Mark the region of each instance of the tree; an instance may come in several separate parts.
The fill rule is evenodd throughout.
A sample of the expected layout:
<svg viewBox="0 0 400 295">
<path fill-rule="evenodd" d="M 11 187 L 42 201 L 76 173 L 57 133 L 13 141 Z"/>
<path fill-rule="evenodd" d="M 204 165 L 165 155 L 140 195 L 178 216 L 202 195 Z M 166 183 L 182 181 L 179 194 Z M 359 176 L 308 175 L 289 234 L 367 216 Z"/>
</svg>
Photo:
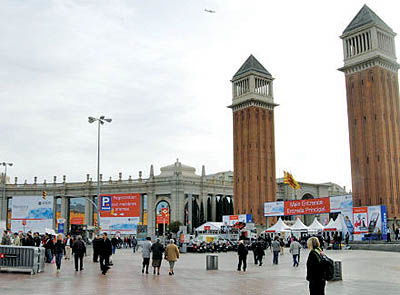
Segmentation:
<svg viewBox="0 0 400 295">
<path fill-rule="evenodd" d="M 183 225 L 180 221 L 173 221 L 175 222 L 171 222 L 169 225 L 169 231 L 175 233 L 177 233 L 179 231 L 179 227 Z"/>
</svg>

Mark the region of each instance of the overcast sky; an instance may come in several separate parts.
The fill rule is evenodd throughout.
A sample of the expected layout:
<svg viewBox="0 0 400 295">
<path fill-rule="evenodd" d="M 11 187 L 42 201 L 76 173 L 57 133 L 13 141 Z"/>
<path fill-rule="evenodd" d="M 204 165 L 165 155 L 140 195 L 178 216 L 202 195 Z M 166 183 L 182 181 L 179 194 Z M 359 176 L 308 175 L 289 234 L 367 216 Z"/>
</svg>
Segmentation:
<svg viewBox="0 0 400 295">
<path fill-rule="evenodd" d="M 40 182 L 67 175 L 67 181 L 85 181 L 87 172 L 96 179 L 96 125 L 87 123 L 87 117 L 105 115 L 114 120 L 101 129 L 101 171 L 105 178 L 123 173 L 123 178 L 136 177 L 141 169 L 146 178 L 153 163 L 157 174 L 160 167 L 171 164 L 178 158 L 185 164 L 195 167 L 200 174 L 203 163 L 208 174 L 233 169 L 232 136 L 232 111 L 226 107 L 231 103 L 231 78 L 250 54 L 254 55 L 276 79 L 274 83 L 274 99 L 280 106 L 275 109 L 276 159 L 277 177 L 282 177 L 284 169 L 290 170 L 297 180 L 317 183 L 331 181 L 351 188 L 351 178 L 344 74 L 336 70 L 343 65 L 342 43 L 339 36 L 365 2 L 396 32 L 400 32 L 400 1 L 266 1 L 218 0 L 145 1 L 139 0 L 43 1 L 1 0 L 0 5 L 0 160 L 16 164 L 8 171 L 11 178 L 18 177 L 21 184 L 26 178 L 30 184 L 37 175 Z M 204 8 L 216 10 L 215 14 L 205 13 Z M 398 36 L 395 45 L 400 48 Z"/>
</svg>

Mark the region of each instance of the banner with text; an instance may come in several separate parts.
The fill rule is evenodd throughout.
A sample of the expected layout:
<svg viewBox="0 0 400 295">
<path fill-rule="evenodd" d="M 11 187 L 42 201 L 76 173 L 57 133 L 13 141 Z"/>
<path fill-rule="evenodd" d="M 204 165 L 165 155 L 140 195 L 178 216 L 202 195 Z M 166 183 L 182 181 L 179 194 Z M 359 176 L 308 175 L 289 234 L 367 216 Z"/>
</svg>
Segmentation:
<svg viewBox="0 0 400 295">
<path fill-rule="evenodd" d="M 22 197 L 12 197 L 12 205 L 11 228 L 12 232 L 28 232 L 26 231 L 38 232 L 44 234 L 46 229 L 53 229 L 53 216 L 54 200 L 53 196 L 49 196 L 45 199 L 41 196 L 26 196 Z"/>
<path fill-rule="evenodd" d="M 100 218 L 100 223 L 102 231 L 107 232 L 115 233 L 119 232 L 123 234 L 136 234 L 137 230 L 137 226 L 140 220 L 140 193 L 127 193 L 125 194 L 113 194 L 101 195 L 99 200 Z"/>
<path fill-rule="evenodd" d="M 335 212 L 342 212 L 345 210 L 351 210 L 353 206 L 353 202 L 352 195 L 344 195 L 342 196 L 328 197 L 322 198 L 318 198 L 303 200 L 280 201 L 276 202 L 268 202 L 264 203 L 264 216 L 275 216 L 294 215 L 315 214 L 319 214 Z"/>
</svg>

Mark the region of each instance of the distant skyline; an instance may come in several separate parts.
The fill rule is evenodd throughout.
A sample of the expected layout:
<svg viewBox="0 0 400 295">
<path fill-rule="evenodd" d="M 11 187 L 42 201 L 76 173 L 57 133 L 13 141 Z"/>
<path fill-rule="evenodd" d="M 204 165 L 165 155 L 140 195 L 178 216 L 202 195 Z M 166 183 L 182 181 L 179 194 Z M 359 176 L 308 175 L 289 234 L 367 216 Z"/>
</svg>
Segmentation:
<svg viewBox="0 0 400 295">
<path fill-rule="evenodd" d="M 5 0 L 0 2 L 0 84 L 1 128 L 0 161 L 15 163 L 8 171 L 12 184 L 16 175 L 19 183 L 32 183 L 35 175 L 39 182 L 52 182 L 55 175 L 61 183 L 63 174 L 67 176 L 67 182 L 86 181 L 86 173 L 96 180 L 97 129 L 95 125 L 87 123 L 87 117 L 105 115 L 114 120 L 101 128 L 101 172 L 105 181 L 109 178 L 117 179 L 120 171 L 124 178 L 137 178 L 140 170 L 144 178 L 148 177 L 151 163 L 157 175 L 160 168 L 174 163 L 178 157 L 183 164 L 195 167 L 197 174 L 201 174 L 201 166 L 205 165 L 207 174 L 233 170 L 232 111 L 226 107 L 231 103 L 232 95 L 230 79 L 252 53 L 274 77 L 274 99 L 279 105 L 275 110 L 276 177 L 283 177 L 283 170 L 289 170 L 297 181 L 315 183 L 334 182 L 351 190 L 351 176 L 344 74 L 336 70 L 343 65 L 342 41 L 339 36 L 365 3 L 396 32 L 400 33 L 400 1 L 291 1 L 281 2 L 224 0 L 192 1 L 130 1 L 126 0 L 44 1 L 39 2 Z M 207 13 L 204 9 L 213 10 L 217 13 Z M 395 38 L 398 51 L 399 37 Z"/>
</svg>

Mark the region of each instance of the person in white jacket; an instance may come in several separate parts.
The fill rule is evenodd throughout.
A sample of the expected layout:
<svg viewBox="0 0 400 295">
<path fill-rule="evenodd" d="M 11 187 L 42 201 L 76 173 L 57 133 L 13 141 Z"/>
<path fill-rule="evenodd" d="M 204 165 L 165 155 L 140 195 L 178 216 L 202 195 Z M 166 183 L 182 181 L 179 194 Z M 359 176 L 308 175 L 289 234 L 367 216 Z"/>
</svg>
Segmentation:
<svg viewBox="0 0 400 295">
<path fill-rule="evenodd" d="M 295 237 L 294 236 L 293 241 L 290 246 L 290 252 L 293 256 L 293 267 L 297 267 L 299 266 L 300 258 L 300 252 L 302 247 L 300 243 L 299 243 Z"/>
</svg>

